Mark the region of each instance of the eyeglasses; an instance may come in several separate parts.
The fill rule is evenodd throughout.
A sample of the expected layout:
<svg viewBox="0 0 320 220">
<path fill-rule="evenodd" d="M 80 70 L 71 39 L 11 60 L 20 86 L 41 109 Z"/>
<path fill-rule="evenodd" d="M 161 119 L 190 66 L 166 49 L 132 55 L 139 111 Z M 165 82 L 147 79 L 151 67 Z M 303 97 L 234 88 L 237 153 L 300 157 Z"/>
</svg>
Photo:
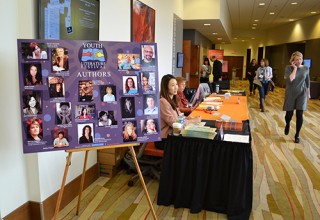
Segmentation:
<svg viewBox="0 0 320 220">
<path fill-rule="evenodd" d="M 153 51 L 148 50 L 144 50 L 144 53 L 153 53 Z"/>
</svg>

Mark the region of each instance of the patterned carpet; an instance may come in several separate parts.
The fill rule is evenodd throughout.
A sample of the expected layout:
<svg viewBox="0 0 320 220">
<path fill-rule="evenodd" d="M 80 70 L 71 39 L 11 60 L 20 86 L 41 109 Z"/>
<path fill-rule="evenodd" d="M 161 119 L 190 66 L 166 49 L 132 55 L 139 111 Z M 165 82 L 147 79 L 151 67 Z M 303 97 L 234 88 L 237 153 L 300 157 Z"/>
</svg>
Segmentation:
<svg viewBox="0 0 320 220">
<path fill-rule="evenodd" d="M 259 109 L 259 100 L 258 93 L 254 96 L 248 96 L 248 104 L 253 142 L 252 146 L 253 154 L 253 206 L 250 219 L 320 219 L 320 140 L 319 136 L 320 130 L 320 100 L 309 100 L 308 109 L 304 114 L 304 122 L 300 136 L 301 140 L 300 144 L 294 144 L 295 126 L 295 114 L 291 123 L 289 136 L 284 136 L 284 114 L 282 108 L 284 96 L 284 89 L 276 87 L 275 91 L 268 95 L 266 101 L 266 112 L 262 113 Z M 124 170 L 111 179 L 102 176 L 83 192 L 79 216 L 75 215 L 77 203 L 77 197 L 59 213 L 59 219 L 135 219 L 153 219 L 142 187 L 139 181 L 132 187 L 127 186 L 130 176 Z M 176 209 L 172 207 L 157 206 L 156 199 L 158 184 L 158 180 L 147 177 L 145 179 L 158 219 L 226 219 L 226 215 L 205 211 L 195 214 L 191 214 L 188 209 Z M 248 95 L 248 81 L 237 81 L 231 89 L 245 89 Z"/>
</svg>

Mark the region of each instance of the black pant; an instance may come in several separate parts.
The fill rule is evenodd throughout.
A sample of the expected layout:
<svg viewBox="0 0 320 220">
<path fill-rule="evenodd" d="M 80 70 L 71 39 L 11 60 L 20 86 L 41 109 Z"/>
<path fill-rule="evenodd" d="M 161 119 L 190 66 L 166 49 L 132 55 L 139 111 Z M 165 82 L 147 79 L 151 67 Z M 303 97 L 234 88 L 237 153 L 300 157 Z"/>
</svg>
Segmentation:
<svg viewBox="0 0 320 220">
<path fill-rule="evenodd" d="M 155 147 L 159 149 L 164 150 L 164 147 L 167 139 L 164 139 L 164 138 L 160 141 L 156 141 L 155 143 Z"/>
<path fill-rule="evenodd" d="M 209 82 L 209 78 L 205 77 L 200 77 L 200 83 L 208 83 Z"/>
<path fill-rule="evenodd" d="M 296 110 L 296 132 L 295 136 L 298 137 L 299 137 L 299 133 L 301 129 L 303 122 L 303 110 Z M 290 122 L 293 116 L 293 110 L 291 111 L 286 111 L 285 119 L 287 127 L 288 126 L 290 126 Z"/>
</svg>

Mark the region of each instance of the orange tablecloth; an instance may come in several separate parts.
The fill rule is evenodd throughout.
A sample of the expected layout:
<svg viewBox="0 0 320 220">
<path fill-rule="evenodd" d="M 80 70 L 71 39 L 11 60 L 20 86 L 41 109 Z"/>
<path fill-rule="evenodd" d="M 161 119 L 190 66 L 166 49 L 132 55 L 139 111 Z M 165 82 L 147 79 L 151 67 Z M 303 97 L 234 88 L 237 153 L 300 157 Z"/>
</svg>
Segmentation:
<svg viewBox="0 0 320 220">
<path fill-rule="evenodd" d="M 233 95 L 227 100 L 223 97 L 225 96 L 219 96 L 223 102 L 222 103 L 219 110 L 215 111 L 206 111 L 199 107 L 193 111 L 190 115 L 191 117 L 201 116 L 202 120 L 221 120 L 221 116 L 224 114 L 228 116 L 230 116 L 230 120 L 234 120 L 237 122 L 241 122 L 244 120 L 248 120 L 249 118 L 247 103 L 247 97 L 245 96 L 237 96 Z M 215 116 L 213 114 L 215 113 L 219 113 L 219 115 Z M 240 103 L 238 103 L 238 99 L 240 99 Z M 209 96 L 212 97 L 216 97 L 213 95 Z"/>
</svg>

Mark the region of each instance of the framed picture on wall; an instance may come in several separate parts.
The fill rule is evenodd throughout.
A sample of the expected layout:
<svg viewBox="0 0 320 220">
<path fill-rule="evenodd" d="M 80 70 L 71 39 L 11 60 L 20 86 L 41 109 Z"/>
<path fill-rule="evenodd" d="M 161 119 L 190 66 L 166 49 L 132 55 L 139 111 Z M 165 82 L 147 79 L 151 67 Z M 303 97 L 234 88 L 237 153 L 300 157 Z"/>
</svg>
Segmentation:
<svg viewBox="0 0 320 220">
<path fill-rule="evenodd" d="M 155 42 L 155 10 L 143 3 L 137 0 L 132 0 L 131 15 L 131 41 L 134 42 Z"/>
</svg>

